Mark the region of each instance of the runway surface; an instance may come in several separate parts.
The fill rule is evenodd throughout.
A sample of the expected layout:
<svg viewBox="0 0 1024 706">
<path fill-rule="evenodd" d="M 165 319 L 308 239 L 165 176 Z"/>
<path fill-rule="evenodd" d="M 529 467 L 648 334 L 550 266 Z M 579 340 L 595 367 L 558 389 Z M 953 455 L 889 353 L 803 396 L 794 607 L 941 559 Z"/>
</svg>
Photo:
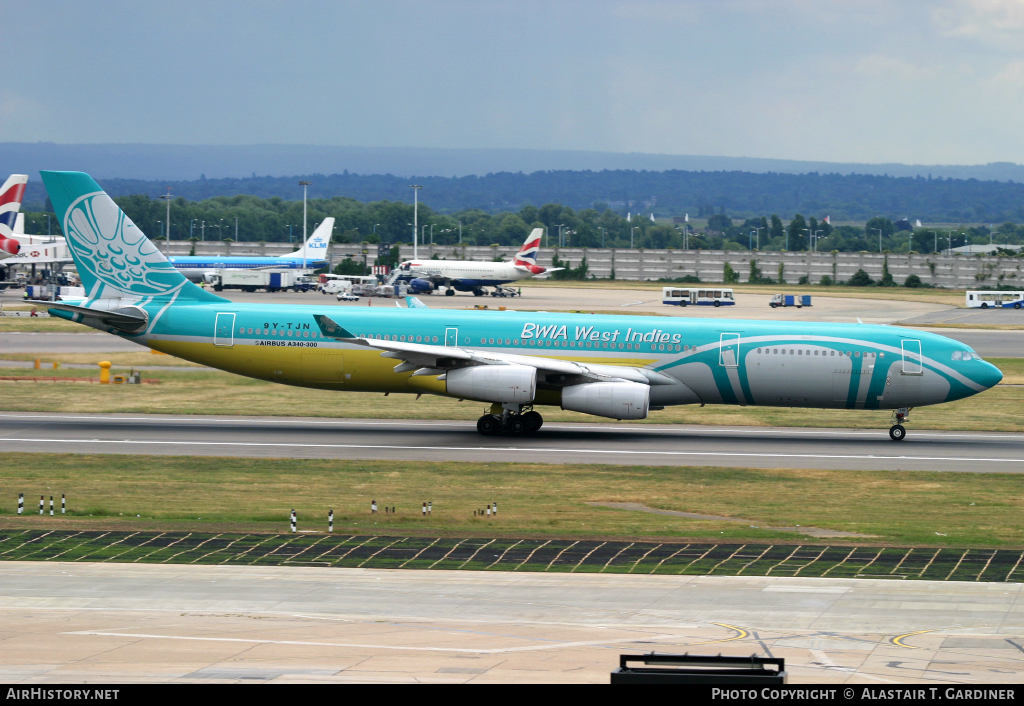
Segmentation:
<svg viewBox="0 0 1024 706">
<path fill-rule="evenodd" d="M 398 461 L 464 461 L 621 464 L 626 465 L 703 465 L 754 468 L 811 468 L 853 470 L 909 470 L 1024 473 L 1024 439 L 1018 434 L 986 432 L 946 432 L 910 430 L 906 440 L 898 443 L 888 439 L 887 426 L 875 430 L 562 423 L 549 423 L 536 435 L 525 437 L 480 437 L 473 422 L 414 420 L 337 420 L 333 419 L 154 415 L 79 415 L 32 413 L 0 413 L 0 452 L 62 452 L 349 459 L 392 459 Z"/>
<path fill-rule="evenodd" d="M 1024 665 L 1024 617 L 1019 609 L 1022 584 L 768 577 L 662 576 L 394 570 L 38 562 L 4 562 L 0 594 L 5 639 L 0 642 L 0 680 L 11 683 L 200 681 L 415 682 L 607 682 L 620 654 L 652 651 L 747 656 L 753 653 L 785 658 L 791 683 L 1015 683 Z"/>
</svg>

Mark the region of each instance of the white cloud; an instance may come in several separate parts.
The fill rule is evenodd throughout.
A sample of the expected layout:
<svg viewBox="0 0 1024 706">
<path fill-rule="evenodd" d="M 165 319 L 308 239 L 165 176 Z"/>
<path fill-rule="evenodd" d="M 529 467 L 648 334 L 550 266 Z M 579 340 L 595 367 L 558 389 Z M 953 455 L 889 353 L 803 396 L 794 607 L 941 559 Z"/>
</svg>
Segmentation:
<svg viewBox="0 0 1024 706">
<path fill-rule="evenodd" d="M 953 0 L 947 6 L 934 10 L 932 14 L 933 23 L 940 34 L 944 36 L 971 38 L 986 42 L 1001 43 L 1014 40 L 1019 41 L 1024 30 L 1024 2 L 1020 0 Z"/>
</svg>

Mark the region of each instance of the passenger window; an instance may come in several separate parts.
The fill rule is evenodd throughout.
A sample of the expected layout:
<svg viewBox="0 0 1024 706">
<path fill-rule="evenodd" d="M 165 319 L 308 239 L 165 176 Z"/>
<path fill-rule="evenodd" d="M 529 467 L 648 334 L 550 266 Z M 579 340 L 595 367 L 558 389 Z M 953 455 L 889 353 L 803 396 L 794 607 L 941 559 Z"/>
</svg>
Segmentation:
<svg viewBox="0 0 1024 706">
<path fill-rule="evenodd" d="M 861 353 L 860 351 L 856 351 L 854 354 L 855 357 L 860 357 Z"/>
</svg>

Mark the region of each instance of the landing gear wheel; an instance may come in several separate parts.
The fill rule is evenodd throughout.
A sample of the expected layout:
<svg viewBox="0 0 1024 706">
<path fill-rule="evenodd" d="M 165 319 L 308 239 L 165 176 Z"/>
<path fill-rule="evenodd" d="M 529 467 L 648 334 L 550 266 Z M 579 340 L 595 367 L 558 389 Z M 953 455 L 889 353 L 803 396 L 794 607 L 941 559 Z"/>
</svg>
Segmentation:
<svg viewBox="0 0 1024 706">
<path fill-rule="evenodd" d="M 527 423 L 520 416 L 512 419 L 508 425 L 508 429 L 512 434 L 519 435 L 527 432 Z"/>
<path fill-rule="evenodd" d="M 500 431 L 500 423 L 499 419 L 489 414 L 481 417 L 477 423 L 477 429 L 480 434 L 486 436 L 494 435 Z"/>
<path fill-rule="evenodd" d="M 889 431 L 890 438 L 894 441 L 903 441 L 906 435 L 906 430 L 904 426 L 898 424 L 892 426 Z"/>
<path fill-rule="evenodd" d="M 473 292 L 474 296 L 480 297 L 479 296 L 484 296 L 484 292 L 480 289 L 474 289 Z"/>
<path fill-rule="evenodd" d="M 454 289 L 450 287 L 446 289 L 445 296 L 455 296 L 455 291 Z"/>
<path fill-rule="evenodd" d="M 533 433 L 539 430 L 543 424 L 543 417 L 537 411 L 531 411 L 522 415 L 522 419 L 526 426 L 526 433 Z"/>
</svg>

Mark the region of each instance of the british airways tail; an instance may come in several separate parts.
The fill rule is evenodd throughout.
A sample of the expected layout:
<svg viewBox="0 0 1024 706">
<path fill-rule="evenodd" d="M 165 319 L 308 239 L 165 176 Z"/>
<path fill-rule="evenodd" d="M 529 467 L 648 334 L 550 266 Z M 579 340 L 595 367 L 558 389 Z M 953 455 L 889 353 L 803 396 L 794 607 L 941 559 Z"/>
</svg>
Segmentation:
<svg viewBox="0 0 1024 706">
<path fill-rule="evenodd" d="M 519 268 L 529 271 L 532 275 L 536 275 L 558 271 L 565 268 L 545 268 L 537 264 L 537 257 L 540 247 L 543 230 L 542 228 L 534 228 L 526 239 L 523 245 L 513 261 L 513 265 Z"/>
<path fill-rule="evenodd" d="M 282 257 L 291 259 L 304 257 L 314 260 L 327 260 L 327 247 L 331 240 L 335 219 L 334 217 L 327 217 L 313 232 L 308 239 L 304 247 L 292 253 L 282 256 Z"/>
<path fill-rule="evenodd" d="M 13 236 L 16 232 L 21 204 L 28 179 L 28 175 L 12 174 L 0 188 L 0 258 L 17 255 L 20 249 L 20 244 Z"/>
<path fill-rule="evenodd" d="M 77 172 L 42 171 L 41 175 L 56 215 L 62 227 L 70 253 L 75 263 L 88 300 L 109 299 L 130 300 L 142 303 L 157 300 L 224 301 L 191 283 L 171 265 L 159 250 L 88 174 Z"/>
</svg>

